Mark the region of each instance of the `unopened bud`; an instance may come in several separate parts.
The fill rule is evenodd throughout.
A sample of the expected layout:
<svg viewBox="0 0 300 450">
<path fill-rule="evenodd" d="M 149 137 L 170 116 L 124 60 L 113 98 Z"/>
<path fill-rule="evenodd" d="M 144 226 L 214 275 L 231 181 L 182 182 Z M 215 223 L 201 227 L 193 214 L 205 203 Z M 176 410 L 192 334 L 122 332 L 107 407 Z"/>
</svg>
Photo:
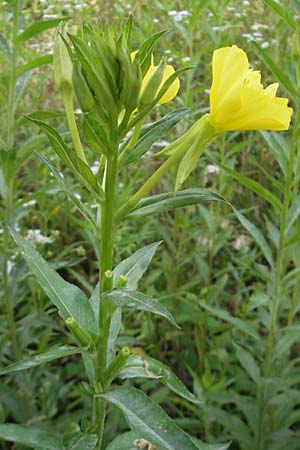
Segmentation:
<svg viewBox="0 0 300 450">
<path fill-rule="evenodd" d="M 159 64 L 160 65 L 156 66 L 151 65 L 149 68 L 145 78 L 143 80 L 143 85 L 144 85 L 140 99 L 140 105 L 142 106 L 147 105 L 153 101 L 157 94 L 159 88 L 163 79 L 166 66 L 166 62 L 162 59 Z"/>
<path fill-rule="evenodd" d="M 59 90 L 72 89 L 72 76 L 73 68 L 72 61 L 65 43 L 62 35 L 63 31 L 63 25 L 60 25 L 57 31 L 54 43 L 54 51 L 53 55 L 54 67 L 54 72 L 55 82 Z"/>
<path fill-rule="evenodd" d="M 126 276 L 122 275 L 120 275 L 116 281 L 116 286 L 114 286 L 118 289 L 126 287 L 127 281 L 128 283 L 128 278 Z"/>
<path fill-rule="evenodd" d="M 73 317 L 68 317 L 70 318 L 66 319 L 66 324 L 80 345 L 84 347 L 89 345 L 92 341 L 92 337 L 88 332 L 84 330 L 81 326 Z"/>
</svg>

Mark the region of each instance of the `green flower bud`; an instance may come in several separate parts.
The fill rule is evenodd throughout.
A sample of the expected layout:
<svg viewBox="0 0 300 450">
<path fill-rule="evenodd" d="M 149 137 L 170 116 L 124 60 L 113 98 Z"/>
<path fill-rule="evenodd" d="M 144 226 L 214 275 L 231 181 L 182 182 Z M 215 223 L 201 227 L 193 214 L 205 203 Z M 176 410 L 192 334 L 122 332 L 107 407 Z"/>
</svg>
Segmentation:
<svg viewBox="0 0 300 450">
<path fill-rule="evenodd" d="M 81 326 L 73 317 L 69 317 L 65 322 L 67 326 L 70 330 L 80 345 L 84 347 L 89 345 L 90 344 L 92 340 L 92 336 L 85 330 L 81 327 Z"/>
<path fill-rule="evenodd" d="M 73 75 L 72 78 L 73 86 L 76 98 L 78 103 L 80 107 L 83 112 L 90 112 L 94 108 L 95 104 L 95 98 L 90 90 L 85 78 L 82 72 L 81 67 L 78 61 L 74 65 Z"/>
<path fill-rule="evenodd" d="M 63 31 L 63 24 L 58 29 L 56 35 L 54 43 L 54 51 L 53 55 L 54 67 L 54 72 L 55 82 L 59 90 L 68 90 L 72 89 L 72 81 L 73 65 L 67 48 L 62 35 Z"/>
<path fill-rule="evenodd" d="M 115 288 L 116 287 L 118 289 L 126 287 L 127 281 L 128 283 L 128 278 L 126 276 L 120 275 L 117 280 Z"/>
</svg>

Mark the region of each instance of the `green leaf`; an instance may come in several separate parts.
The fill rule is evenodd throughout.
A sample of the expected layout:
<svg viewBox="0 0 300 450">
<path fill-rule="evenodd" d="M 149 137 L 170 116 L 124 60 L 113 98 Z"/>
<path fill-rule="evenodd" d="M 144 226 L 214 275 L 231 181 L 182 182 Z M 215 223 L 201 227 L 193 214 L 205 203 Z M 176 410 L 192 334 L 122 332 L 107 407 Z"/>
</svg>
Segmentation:
<svg viewBox="0 0 300 450">
<path fill-rule="evenodd" d="M 144 42 L 141 47 L 138 51 L 135 57 L 140 63 L 141 64 L 142 72 L 143 77 L 146 73 L 150 65 L 151 59 L 152 54 L 155 47 L 158 43 L 160 39 L 170 33 L 171 30 L 167 29 L 168 30 L 163 30 L 153 35 L 145 41 Z"/>
<path fill-rule="evenodd" d="M 126 288 L 133 290 L 137 289 L 139 280 L 140 280 L 147 269 L 157 249 L 162 241 L 158 241 L 142 248 L 138 250 L 131 255 L 127 258 L 119 263 L 114 269 L 113 274 L 113 286 L 115 287 L 120 276 L 125 276 L 127 280 Z"/>
<path fill-rule="evenodd" d="M 78 435 L 74 436 L 68 444 L 66 450 L 94 450 L 98 440 L 97 436 L 93 434 L 87 435 L 82 433 L 78 433 Z"/>
<path fill-rule="evenodd" d="M 95 334 L 97 330 L 97 326 L 93 310 L 85 294 L 76 286 L 65 281 L 42 257 L 31 243 L 15 231 L 13 227 L 9 227 L 12 236 L 17 244 L 20 248 L 30 268 L 33 272 L 42 288 L 50 299 L 58 309 L 59 313 L 64 320 L 70 317 L 72 317 L 85 329 Z"/>
<path fill-rule="evenodd" d="M 52 54 L 41 56 L 21 66 L 18 71 L 18 76 L 20 76 L 26 72 L 30 70 L 34 69 L 43 65 L 52 63 L 53 59 L 53 55 Z"/>
<path fill-rule="evenodd" d="M 225 450 L 229 449 L 230 445 L 230 443 L 222 444 L 208 444 L 204 443 L 198 439 L 193 436 L 190 436 L 190 438 L 195 445 L 198 450 Z"/>
<path fill-rule="evenodd" d="M 0 438 L 8 441 L 17 443 L 25 445 L 34 448 L 38 447 L 39 448 L 49 450 L 63 450 L 63 446 L 60 438 L 56 434 L 45 431 L 33 426 L 27 427 L 22 425 L 10 424 L 0 424 Z"/>
<path fill-rule="evenodd" d="M 268 66 L 272 72 L 277 78 L 281 85 L 284 86 L 287 91 L 295 98 L 299 98 L 299 93 L 293 83 L 287 75 L 286 70 L 285 72 L 275 63 L 271 57 L 269 57 L 265 50 L 262 49 L 256 42 L 252 42 L 258 54 L 262 57 L 264 61 Z"/>
<path fill-rule="evenodd" d="M 174 319 L 171 313 L 156 299 L 145 294 L 140 292 L 124 289 L 122 290 L 114 290 L 108 293 L 103 294 L 111 300 L 115 306 L 120 307 L 127 307 L 136 310 L 146 311 L 155 314 L 159 315 L 163 317 L 168 320 L 172 324 L 179 328 Z"/>
<path fill-rule="evenodd" d="M 131 387 L 117 387 L 100 396 L 121 409 L 129 426 L 143 438 L 167 450 L 196 450 L 197 448 L 189 438 L 163 410 L 141 391 Z"/>
<path fill-rule="evenodd" d="M 216 164 L 232 177 L 241 183 L 245 186 L 249 188 L 267 201 L 274 206 L 276 210 L 280 212 L 282 208 L 282 205 L 280 201 L 277 197 L 265 188 L 259 183 L 244 175 L 220 163 L 216 162 Z"/>
<path fill-rule="evenodd" d="M 113 287 L 116 287 L 118 280 L 121 275 L 126 277 L 127 279 L 126 289 L 132 290 L 136 290 L 138 287 L 138 283 L 147 269 L 158 247 L 162 241 L 160 241 L 151 244 L 140 249 L 135 252 L 127 258 L 119 263 L 113 270 Z M 91 297 L 90 302 L 94 310 L 96 317 L 98 317 L 99 297 L 99 283 L 98 283 Z"/>
<path fill-rule="evenodd" d="M 130 213 L 129 217 L 141 217 L 155 214 L 177 208 L 201 203 L 204 201 L 220 201 L 229 205 L 229 202 L 225 198 L 206 189 L 198 188 L 188 189 L 175 192 L 165 193 L 156 195 L 142 199 L 137 205 L 135 210 Z"/>
<path fill-rule="evenodd" d="M 288 167 L 289 151 L 290 145 L 287 139 L 283 137 L 280 133 L 274 131 L 272 132 L 261 130 L 260 133 L 264 138 L 280 166 L 284 175 L 286 174 Z"/>
<path fill-rule="evenodd" d="M 131 432 L 124 433 L 116 438 L 108 444 L 106 450 L 137 450 L 136 446 L 134 445 L 134 441 L 140 438 L 142 436 L 138 433 L 133 431 L 129 431 Z"/>
<path fill-rule="evenodd" d="M 153 358 L 146 356 L 130 355 L 124 368 L 120 373 L 119 377 L 122 379 L 133 378 L 150 378 L 159 379 L 163 383 L 170 387 L 168 388 L 180 396 L 193 403 L 199 404 L 200 402 L 187 388 L 171 370 L 168 366 Z"/>
<path fill-rule="evenodd" d="M 278 2 L 273 0 L 264 0 L 264 4 L 265 3 L 269 6 L 283 19 L 286 24 L 290 26 L 293 30 L 297 31 L 297 22 L 296 22 L 291 14 L 289 9 L 283 6 Z"/>
<path fill-rule="evenodd" d="M 252 380 L 257 384 L 259 384 L 261 380 L 260 371 L 256 361 L 252 355 L 247 351 L 241 347 L 237 345 L 236 344 L 237 352 L 237 356 L 240 362 L 240 363 Z"/>
<path fill-rule="evenodd" d="M 68 20 L 68 18 L 64 17 L 60 17 L 62 18 L 55 18 L 38 22 L 36 22 L 33 24 L 29 26 L 21 33 L 17 36 L 17 42 L 22 42 L 33 37 L 42 32 L 47 30 L 48 29 L 55 27 L 62 21 Z"/>
<path fill-rule="evenodd" d="M 274 262 L 271 248 L 270 247 L 260 230 L 251 222 L 243 216 L 240 212 L 233 208 L 233 210 L 239 220 L 243 226 L 244 226 L 254 239 L 271 267 L 275 266 L 274 265 Z"/>
<path fill-rule="evenodd" d="M 97 226 L 95 218 L 92 211 L 81 201 L 75 193 L 74 187 L 72 190 L 72 186 L 67 185 L 65 180 L 60 174 L 49 160 L 42 154 L 38 154 L 41 160 L 46 164 L 50 171 L 56 179 L 59 184 L 61 188 L 78 209 L 85 218 L 90 224 L 92 228 L 96 230 Z"/>
<path fill-rule="evenodd" d="M 10 186 L 13 182 L 15 175 L 17 167 L 16 160 L 16 151 L 12 150 L 8 151 L 0 148 L 0 193 L 4 201 L 7 201 L 7 197 L 10 190 Z"/>
<path fill-rule="evenodd" d="M 41 121 L 28 116 L 26 116 L 28 120 L 36 124 L 46 132 L 49 140 L 54 150 L 60 158 L 67 166 L 73 173 L 96 198 L 100 203 L 104 198 L 104 194 L 102 188 L 99 183 L 97 179 L 87 164 L 79 158 L 77 156 L 65 143 L 59 134 L 51 127 L 45 123 Z"/>
<path fill-rule="evenodd" d="M 126 165 L 135 161 L 138 159 L 148 151 L 152 144 L 163 137 L 175 124 L 179 122 L 184 115 L 189 111 L 188 108 L 182 108 L 169 113 L 149 127 L 147 127 L 147 130 L 137 142 L 136 144 L 130 151 L 124 150 L 119 159 L 120 165 Z"/>
<path fill-rule="evenodd" d="M 81 352 L 80 348 L 66 345 L 59 347 L 55 347 L 42 354 L 36 355 L 28 359 L 19 361 L 2 368 L 0 368 L 0 375 L 4 375 L 10 373 L 16 372 L 32 368 L 63 357 L 73 355 Z"/>
<path fill-rule="evenodd" d="M 200 307 L 201 307 L 214 315 L 219 318 L 229 323 L 244 333 L 252 337 L 253 339 L 258 340 L 260 339 L 258 334 L 256 330 L 249 323 L 244 320 L 231 316 L 227 311 L 207 305 L 203 303 L 199 303 Z"/>
</svg>

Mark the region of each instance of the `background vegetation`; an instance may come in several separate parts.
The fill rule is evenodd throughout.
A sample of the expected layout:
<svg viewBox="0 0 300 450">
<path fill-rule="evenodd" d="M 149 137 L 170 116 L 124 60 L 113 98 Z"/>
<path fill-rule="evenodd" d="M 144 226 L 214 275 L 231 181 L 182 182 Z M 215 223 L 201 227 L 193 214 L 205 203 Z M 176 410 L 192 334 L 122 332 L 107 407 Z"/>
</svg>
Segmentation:
<svg viewBox="0 0 300 450">
<path fill-rule="evenodd" d="M 118 345 L 128 345 L 138 354 L 145 352 L 167 363 L 201 401 L 200 407 L 176 397 L 156 381 L 137 382 L 187 431 L 210 443 L 232 441 L 232 450 L 300 450 L 300 406 L 299 245 L 299 194 L 300 158 L 297 129 L 288 132 L 234 132 L 219 140 L 206 151 L 184 187 L 205 187 L 224 196 L 235 209 L 221 203 L 204 203 L 143 219 L 132 218 L 118 236 L 117 263 L 137 250 L 138 245 L 164 240 L 142 282 L 142 290 L 160 299 L 174 315 L 182 329 L 174 330 L 167 322 L 144 313 L 127 313 Z M 143 1 L 23 1 L 17 18 L 12 15 L 12 1 L 0 2 L 0 100 L 1 104 L 0 145 L 16 157 L 9 173 L 5 172 L 7 162 L 2 152 L 0 179 L 1 204 L 0 255 L 2 266 L 0 320 L 1 366 L 41 353 L 57 343 L 71 343 L 64 324 L 27 268 L 23 259 L 4 229 L 7 218 L 17 224 L 21 233 L 33 241 L 42 255 L 51 262 L 64 278 L 76 283 L 90 295 L 97 281 L 96 248 L 89 228 L 38 155 L 46 155 L 66 178 L 69 174 L 55 156 L 45 136 L 23 119 L 23 113 L 47 120 L 69 139 L 61 100 L 55 88 L 51 62 L 54 28 L 61 18 L 68 20 L 68 29 L 75 31 L 82 21 L 112 20 L 133 14 L 136 46 L 152 33 L 169 27 L 173 30 L 157 47 L 157 58 L 164 54 L 176 68 L 188 65 L 193 67 L 182 75 L 180 93 L 173 102 L 175 108 L 188 107 L 191 111 L 140 160 L 139 171 L 129 169 L 126 176 L 118 181 L 125 195 L 137 180 L 146 178 L 161 162 L 151 154 L 162 148 L 209 108 L 209 90 L 211 82 L 211 56 L 215 48 L 235 44 L 246 50 L 252 66 L 262 71 L 265 85 L 278 79 L 281 85 L 279 95 L 288 97 L 294 109 L 294 121 L 298 116 L 300 78 L 299 49 L 299 23 L 300 7 L 298 1 L 275 2 L 270 0 L 234 1 L 221 0 Z M 0 380 L 0 423 L 15 422 L 29 425 L 38 423 L 45 429 L 55 429 L 66 435 L 79 429 L 91 407 L 89 396 L 84 394 L 84 370 L 79 357 L 75 355 Z M 127 426 L 118 410 L 111 410 L 105 439 L 106 443 Z M 172 189 L 175 175 L 171 172 L 156 193 Z M 70 176 L 73 192 L 84 202 L 86 193 Z M 157 107 L 154 119 L 169 111 L 170 105 Z M 25 448 L 2 441 L 0 449 Z M 43 31 L 39 25 L 44 20 L 51 21 Z M 33 24 L 30 36 L 21 33 Z M 11 186 L 11 197 L 7 198 L 7 186 Z M 291 148 L 295 153 L 291 163 Z"/>
</svg>

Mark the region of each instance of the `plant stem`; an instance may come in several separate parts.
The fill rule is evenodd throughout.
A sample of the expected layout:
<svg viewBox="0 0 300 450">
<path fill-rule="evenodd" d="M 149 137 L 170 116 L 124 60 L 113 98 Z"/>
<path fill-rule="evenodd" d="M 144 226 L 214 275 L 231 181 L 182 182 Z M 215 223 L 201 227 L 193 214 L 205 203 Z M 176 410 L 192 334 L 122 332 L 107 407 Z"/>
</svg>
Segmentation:
<svg viewBox="0 0 300 450">
<path fill-rule="evenodd" d="M 285 272 L 285 260 L 286 250 L 285 246 L 287 222 L 291 199 L 297 146 L 297 141 L 299 134 L 300 111 L 298 111 L 294 126 L 294 131 L 290 150 L 289 161 L 286 177 L 283 204 L 280 219 L 280 231 L 273 285 L 273 296 L 271 306 L 271 315 L 269 332 L 266 347 L 263 369 L 263 383 L 261 387 L 259 403 L 259 419 L 255 450 L 262 450 L 263 438 L 263 433 L 266 411 L 266 403 L 267 397 L 266 380 L 270 374 L 275 336 L 282 289 L 282 278 Z"/>
<path fill-rule="evenodd" d="M 67 117 L 68 125 L 71 135 L 73 143 L 77 156 L 86 163 L 87 163 L 86 157 L 82 146 L 81 141 L 76 123 L 74 112 L 73 97 L 73 92 L 71 86 L 70 89 L 65 89 L 63 92 L 63 98 L 66 115 Z"/>
<path fill-rule="evenodd" d="M 105 193 L 105 200 L 102 206 L 101 215 L 100 246 L 101 244 L 99 268 L 100 287 L 99 326 L 99 333 L 97 351 L 97 361 L 95 373 L 95 380 L 99 387 L 100 393 L 103 393 L 106 382 L 107 362 L 107 353 L 111 318 L 114 308 L 109 299 L 104 294 L 112 288 L 113 248 L 113 239 L 114 235 L 113 224 L 113 217 L 115 201 L 117 166 L 117 154 L 118 146 L 113 144 L 110 152 L 111 156 L 107 161 L 104 187 Z M 100 397 L 94 397 L 94 422 L 97 427 L 97 431 L 98 441 L 95 450 L 101 450 L 106 412 L 106 401 Z"/>
</svg>

